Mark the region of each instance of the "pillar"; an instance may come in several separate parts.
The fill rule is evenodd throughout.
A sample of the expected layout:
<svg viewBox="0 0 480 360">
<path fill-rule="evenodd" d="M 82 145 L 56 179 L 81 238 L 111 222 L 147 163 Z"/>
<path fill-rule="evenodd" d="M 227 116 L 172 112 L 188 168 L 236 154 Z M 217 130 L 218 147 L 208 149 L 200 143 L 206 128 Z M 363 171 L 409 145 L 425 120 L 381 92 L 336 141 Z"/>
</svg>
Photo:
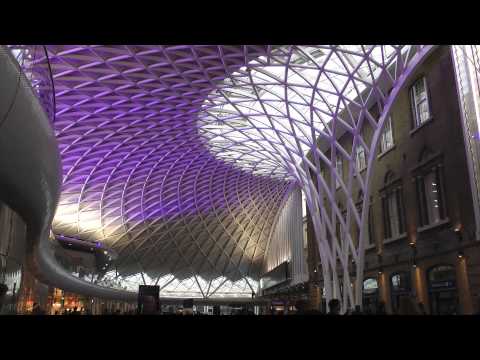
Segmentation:
<svg viewBox="0 0 480 360">
<path fill-rule="evenodd" d="M 426 281 L 426 277 L 425 270 L 421 266 L 417 265 L 416 267 L 412 267 L 412 287 L 415 291 L 416 299 L 417 302 L 423 302 L 426 312 L 429 313 L 430 309 L 428 295 L 428 289 Z"/>
<path fill-rule="evenodd" d="M 467 257 L 463 256 L 458 259 L 456 264 L 457 282 L 457 288 L 459 300 L 460 309 L 460 313 L 465 315 L 474 313 L 472 299 L 470 292 L 470 288 L 468 279 L 467 266 Z"/>
</svg>

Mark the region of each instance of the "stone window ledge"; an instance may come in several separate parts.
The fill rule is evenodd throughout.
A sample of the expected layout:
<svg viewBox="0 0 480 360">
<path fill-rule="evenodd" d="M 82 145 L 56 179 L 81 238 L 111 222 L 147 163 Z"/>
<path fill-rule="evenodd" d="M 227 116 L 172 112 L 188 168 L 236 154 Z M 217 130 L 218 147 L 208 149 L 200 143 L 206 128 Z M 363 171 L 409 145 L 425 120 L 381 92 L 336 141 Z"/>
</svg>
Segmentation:
<svg viewBox="0 0 480 360">
<path fill-rule="evenodd" d="M 396 145 L 395 144 L 393 145 L 389 148 L 383 152 L 378 155 L 377 156 L 377 160 L 381 159 L 383 157 L 390 152 L 396 148 Z"/>
<path fill-rule="evenodd" d="M 447 218 L 443 219 L 438 222 L 420 227 L 417 228 L 417 232 L 422 232 L 427 231 L 434 228 L 444 225 L 450 222 L 450 220 L 447 216 Z"/>
<path fill-rule="evenodd" d="M 418 126 L 411 130 L 409 134 L 412 136 L 413 135 L 418 131 L 429 124 L 433 122 L 433 117 L 431 117 Z"/>
<path fill-rule="evenodd" d="M 398 240 L 405 239 L 407 237 L 407 233 L 406 232 L 392 238 L 384 239 L 383 243 L 384 245 L 387 244 L 398 241 Z"/>
</svg>

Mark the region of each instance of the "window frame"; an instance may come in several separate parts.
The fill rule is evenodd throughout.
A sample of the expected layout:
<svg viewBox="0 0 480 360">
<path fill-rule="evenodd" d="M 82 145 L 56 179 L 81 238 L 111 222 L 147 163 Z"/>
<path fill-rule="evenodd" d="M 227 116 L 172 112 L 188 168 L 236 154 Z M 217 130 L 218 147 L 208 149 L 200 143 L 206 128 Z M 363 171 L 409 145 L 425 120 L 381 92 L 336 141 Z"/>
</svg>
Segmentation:
<svg viewBox="0 0 480 360">
<path fill-rule="evenodd" d="M 340 189 L 341 185 L 339 179 L 339 178 L 343 180 L 343 159 L 341 155 L 339 157 L 337 153 L 337 155 L 335 161 L 335 171 L 338 176 L 338 177 L 335 178 L 335 188 L 336 190 Z M 340 172 L 339 174 L 338 163 L 340 160 Z"/>
<path fill-rule="evenodd" d="M 410 101 L 411 109 L 413 120 L 412 125 L 412 129 L 416 129 L 421 127 L 432 119 L 431 103 L 430 98 L 430 94 L 426 75 L 421 75 L 416 79 L 410 87 L 409 96 L 410 94 Z M 417 96 L 415 93 L 415 86 L 421 81 L 423 81 L 424 88 L 425 94 L 425 99 L 417 103 Z M 426 101 L 427 104 L 428 116 L 425 120 L 421 121 L 419 114 L 419 104 Z"/>
<path fill-rule="evenodd" d="M 373 203 L 371 198 L 368 205 L 367 226 L 367 241 L 365 245 L 366 250 L 372 249 L 376 247 L 376 242 L 374 230 L 373 215 Z M 357 212 L 361 213 L 363 202 L 363 193 L 359 198 L 358 202 L 356 204 Z M 358 245 L 360 234 L 360 230 L 357 226 L 356 237 L 356 244 Z"/>
<path fill-rule="evenodd" d="M 424 148 L 420 162 L 412 171 L 412 181 L 415 187 L 415 197 L 418 211 L 417 212 L 418 230 L 439 226 L 449 221 L 449 217 L 446 196 L 446 188 L 443 161 L 443 155 L 440 153 L 423 156 L 426 150 Z M 439 217 L 438 221 L 434 222 L 430 218 L 428 207 L 429 206 L 426 194 L 425 183 L 426 177 L 433 173 L 437 186 L 438 195 L 437 195 L 439 207 Z"/>
<path fill-rule="evenodd" d="M 357 144 L 356 146 L 355 153 L 355 164 L 357 172 L 360 173 L 366 169 L 367 167 L 367 162 L 366 151 L 365 147 L 361 144 Z M 360 168 L 358 165 L 359 165 L 359 161 L 358 161 L 360 152 L 362 155 L 363 153 L 363 167 Z M 359 152 L 359 149 L 361 149 L 363 150 Z"/>
<path fill-rule="evenodd" d="M 392 172 L 388 172 L 385 179 L 385 186 L 379 190 L 382 203 L 383 219 L 383 242 L 385 243 L 405 237 L 407 233 L 406 213 L 402 180 L 401 178 L 395 178 Z M 392 228 L 390 212 L 388 208 L 388 199 L 393 196 L 395 199 L 397 211 L 398 230 L 398 234 L 392 234 Z"/>
<path fill-rule="evenodd" d="M 390 115 L 386 121 L 386 123 L 383 129 L 382 128 L 382 133 L 380 137 L 380 148 L 379 155 L 385 154 L 389 151 L 394 148 L 395 144 L 393 127 L 392 122 L 392 116 Z M 383 143 L 384 145 L 384 139 L 386 136 L 386 131 L 388 127 L 390 129 L 391 137 L 391 145 L 388 147 L 384 148 Z"/>
</svg>

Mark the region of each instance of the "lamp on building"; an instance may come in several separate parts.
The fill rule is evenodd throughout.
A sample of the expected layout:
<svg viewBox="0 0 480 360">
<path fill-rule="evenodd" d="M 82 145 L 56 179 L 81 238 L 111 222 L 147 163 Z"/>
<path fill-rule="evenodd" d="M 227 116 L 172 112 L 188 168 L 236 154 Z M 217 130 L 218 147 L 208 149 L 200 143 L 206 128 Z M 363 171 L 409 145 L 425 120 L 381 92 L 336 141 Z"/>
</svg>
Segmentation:
<svg viewBox="0 0 480 360">
<path fill-rule="evenodd" d="M 457 256 L 459 260 L 463 259 L 464 258 L 464 254 L 462 250 L 459 251 Z"/>
</svg>

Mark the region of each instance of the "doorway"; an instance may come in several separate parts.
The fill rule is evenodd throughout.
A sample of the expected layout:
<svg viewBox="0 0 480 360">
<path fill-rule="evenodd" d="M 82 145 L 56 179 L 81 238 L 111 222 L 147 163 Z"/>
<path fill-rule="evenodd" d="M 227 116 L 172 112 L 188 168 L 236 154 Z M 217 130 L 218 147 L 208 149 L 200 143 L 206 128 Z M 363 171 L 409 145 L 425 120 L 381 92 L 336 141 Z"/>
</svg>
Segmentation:
<svg viewBox="0 0 480 360">
<path fill-rule="evenodd" d="M 430 299 L 430 310 L 432 315 L 447 315 L 458 314 L 458 295 L 456 285 L 456 274 L 454 266 L 450 265 L 437 265 L 428 270 L 428 284 Z"/>
</svg>

